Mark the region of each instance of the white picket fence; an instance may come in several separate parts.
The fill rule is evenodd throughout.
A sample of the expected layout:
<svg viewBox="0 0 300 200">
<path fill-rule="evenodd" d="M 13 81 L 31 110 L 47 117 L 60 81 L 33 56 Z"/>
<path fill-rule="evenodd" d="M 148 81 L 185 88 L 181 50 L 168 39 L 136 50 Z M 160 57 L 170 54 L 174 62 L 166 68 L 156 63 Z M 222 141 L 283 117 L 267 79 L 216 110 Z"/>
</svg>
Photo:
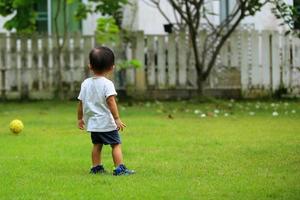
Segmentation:
<svg viewBox="0 0 300 200">
<path fill-rule="evenodd" d="M 300 40 L 291 36 L 285 36 L 277 32 L 248 30 L 243 30 L 234 32 L 221 51 L 215 66 L 205 86 L 206 90 L 222 89 L 231 90 L 229 89 L 241 90 L 243 95 L 252 97 L 268 95 L 277 90 L 280 86 L 284 86 L 291 95 L 299 95 L 300 87 Z M 194 67 L 193 55 L 184 34 L 172 34 L 167 36 L 159 35 L 145 35 L 139 31 L 134 42 L 125 46 L 127 59 L 136 58 L 144 64 L 142 68 L 136 69 L 128 69 L 124 72 L 115 72 L 114 77 L 118 89 L 127 89 L 141 95 L 151 91 L 161 92 L 170 91 L 192 91 L 196 89 L 196 71 Z M 57 52 L 54 37 L 33 35 L 29 38 L 24 38 L 13 35 L 1 35 L 0 37 L 0 84 L 1 98 L 21 98 L 25 97 L 33 99 L 38 98 L 53 98 L 56 79 L 55 73 L 57 64 L 54 58 Z M 87 75 L 88 54 L 91 48 L 95 46 L 96 42 L 93 36 L 71 35 L 66 42 L 66 47 L 60 60 L 61 64 L 64 68 L 63 78 L 65 94 L 74 98 L 80 89 L 80 84 Z M 116 50 L 117 58 L 122 50 L 111 45 L 107 45 Z"/>
<path fill-rule="evenodd" d="M 264 96 L 269 95 L 278 90 L 280 86 L 286 88 L 290 95 L 300 95 L 300 39 L 290 36 L 286 36 L 282 33 L 267 31 L 260 32 L 253 30 L 237 30 L 225 44 L 218 57 L 214 68 L 209 77 L 205 86 L 206 89 L 222 89 L 226 90 L 235 89 L 240 89 L 243 96 L 250 97 Z M 191 48 L 187 46 L 188 42 L 185 35 L 179 34 L 180 35 L 158 36 L 144 36 L 146 41 L 144 49 L 146 61 L 145 64 L 146 68 L 147 88 L 151 87 L 156 89 L 175 88 L 193 89 L 197 88 L 196 81 L 197 77 Z M 200 49 L 203 44 L 199 43 Z"/>
<path fill-rule="evenodd" d="M 1 73 L 0 78 L 0 82 L 1 98 L 22 98 L 22 95 L 27 95 L 28 98 L 34 98 L 43 99 L 52 98 L 54 94 L 54 90 L 56 79 L 56 73 L 57 65 L 55 57 L 57 53 L 57 50 L 55 38 L 49 37 L 47 36 L 35 35 L 29 38 L 18 37 L 15 35 L 0 35 L 0 69 Z M 66 91 L 73 92 L 77 91 L 80 87 L 80 83 L 86 76 L 86 72 L 88 61 L 88 54 L 90 50 L 95 44 L 94 37 L 88 36 L 81 36 L 77 35 L 67 39 L 66 47 L 60 60 L 62 66 L 64 66 L 63 80 Z M 62 44 L 62 39 L 60 41 Z"/>
</svg>

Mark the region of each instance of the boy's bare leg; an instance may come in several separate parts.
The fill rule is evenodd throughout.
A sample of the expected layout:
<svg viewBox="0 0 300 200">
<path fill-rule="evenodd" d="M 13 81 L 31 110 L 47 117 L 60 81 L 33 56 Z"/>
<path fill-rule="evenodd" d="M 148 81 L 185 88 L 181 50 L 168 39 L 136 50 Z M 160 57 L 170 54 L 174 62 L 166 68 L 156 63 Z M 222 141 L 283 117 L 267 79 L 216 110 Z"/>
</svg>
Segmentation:
<svg viewBox="0 0 300 200">
<path fill-rule="evenodd" d="M 118 165 L 123 164 L 123 159 L 122 155 L 121 144 L 113 144 L 112 146 L 111 144 L 112 150 L 112 154 L 113 160 L 115 167 L 120 166 Z"/>
<path fill-rule="evenodd" d="M 101 152 L 103 144 L 94 144 L 93 148 L 92 149 L 92 161 L 93 167 L 94 167 L 101 164 Z"/>
</svg>

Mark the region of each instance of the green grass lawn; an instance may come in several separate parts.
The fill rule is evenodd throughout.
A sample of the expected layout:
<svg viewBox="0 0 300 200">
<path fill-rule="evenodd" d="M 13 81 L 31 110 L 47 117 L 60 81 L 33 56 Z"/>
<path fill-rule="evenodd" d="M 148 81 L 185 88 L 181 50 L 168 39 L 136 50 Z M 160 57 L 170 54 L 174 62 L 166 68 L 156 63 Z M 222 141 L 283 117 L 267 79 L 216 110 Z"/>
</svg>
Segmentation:
<svg viewBox="0 0 300 200">
<path fill-rule="evenodd" d="M 110 173 L 103 175 L 92 175 L 88 174 L 91 163 L 90 158 L 91 142 L 88 134 L 76 128 L 76 102 L 65 102 L 0 103 L 0 199 L 150 199 L 273 199 L 300 199 L 300 102 L 245 102 L 223 101 L 213 103 L 167 102 L 137 103 L 130 107 L 127 103 L 120 104 L 120 110 L 123 121 L 127 123 L 127 128 L 122 134 L 124 159 L 127 166 L 137 171 L 136 175 L 125 177 L 113 177 L 111 173 L 113 166 L 109 146 L 105 146 L 103 154 L 103 164 Z M 15 118 L 21 119 L 25 125 L 24 131 L 18 135 L 11 134 L 8 128 L 9 122 Z"/>
</svg>

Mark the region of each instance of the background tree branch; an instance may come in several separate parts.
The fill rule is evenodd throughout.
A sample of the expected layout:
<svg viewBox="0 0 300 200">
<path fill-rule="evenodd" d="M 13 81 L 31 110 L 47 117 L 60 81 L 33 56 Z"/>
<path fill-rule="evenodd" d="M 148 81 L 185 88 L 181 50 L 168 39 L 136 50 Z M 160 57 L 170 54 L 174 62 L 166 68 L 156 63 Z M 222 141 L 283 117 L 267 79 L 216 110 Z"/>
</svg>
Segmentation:
<svg viewBox="0 0 300 200">
<path fill-rule="evenodd" d="M 215 14 L 207 8 L 208 3 L 213 1 L 195 0 L 167 0 L 176 13 L 174 15 L 179 17 L 179 21 L 187 26 L 188 32 L 188 36 L 194 56 L 195 64 L 195 68 L 197 72 L 198 86 L 199 95 L 203 95 L 203 84 L 209 76 L 210 73 L 215 65 L 217 57 L 225 43 L 236 29 L 244 18 L 248 16 L 252 16 L 259 12 L 264 5 L 271 2 L 275 7 L 274 9 L 283 15 L 279 16 L 278 12 L 276 17 L 286 19 L 285 22 L 288 23 L 291 18 L 287 18 L 288 7 L 285 5 L 285 12 L 277 5 L 283 0 L 236 0 L 234 5 L 224 20 L 219 23 L 213 22 L 211 20 Z M 149 0 L 155 6 L 168 22 L 171 22 L 170 17 L 160 8 L 160 0 Z M 199 33 L 203 28 L 207 33 L 205 38 L 199 38 L 204 36 Z M 204 41 L 199 47 L 198 41 Z M 294 10 L 290 10 L 290 16 L 293 11 Z M 174 30 L 178 32 L 178 29 Z"/>
</svg>

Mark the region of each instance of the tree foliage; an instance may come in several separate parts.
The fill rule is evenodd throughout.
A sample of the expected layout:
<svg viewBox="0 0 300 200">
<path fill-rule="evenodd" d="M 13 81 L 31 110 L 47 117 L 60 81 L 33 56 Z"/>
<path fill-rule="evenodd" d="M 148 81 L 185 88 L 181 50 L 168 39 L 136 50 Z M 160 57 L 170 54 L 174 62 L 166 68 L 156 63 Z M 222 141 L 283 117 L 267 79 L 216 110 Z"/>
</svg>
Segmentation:
<svg viewBox="0 0 300 200">
<path fill-rule="evenodd" d="M 293 6 L 286 4 L 284 1 L 280 0 L 276 0 L 278 1 L 274 1 L 275 6 L 272 9 L 272 11 L 277 19 L 282 19 L 283 21 L 280 25 L 284 26 L 285 25 L 289 27 L 289 30 L 286 31 L 286 35 L 291 33 L 292 34 L 297 36 L 300 37 L 300 32 L 296 29 L 299 29 L 300 23 L 300 9 Z"/>
<path fill-rule="evenodd" d="M 89 13 L 100 13 L 104 16 L 111 16 L 115 19 L 116 23 L 119 27 L 121 27 L 122 19 L 122 7 L 128 3 L 128 0 L 89 0 L 87 4 L 81 2 L 77 11 L 76 14 L 77 19 L 85 19 Z"/>
<path fill-rule="evenodd" d="M 34 4 L 39 0 L 1 0 L 0 3 L 0 15 L 5 16 L 13 15 L 13 17 L 4 23 L 4 28 L 8 30 L 13 30 L 14 28 L 17 32 L 22 33 L 30 33 L 34 31 L 35 30 L 35 26 L 37 14 L 34 9 Z"/>
<path fill-rule="evenodd" d="M 0 16 L 8 16 L 12 15 L 13 17 L 5 22 L 4 28 L 8 30 L 15 30 L 20 33 L 33 33 L 36 29 L 36 25 L 37 13 L 35 9 L 34 5 L 40 1 L 38 0 L 0 0 Z M 117 25 L 120 27 L 122 22 L 122 7 L 129 2 L 126 0 L 89 0 L 87 4 L 81 3 L 80 1 L 77 11 L 74 16 L 79 20 L 86 18 L 88 13 L 100 13 L 104 16 L 112 16 L 115 20 Z M 68 5 L 74 3 L 74 0 L 64 0 L 62 1 Z M 52 8 L 56 10 L 58 8 Z"/>
<path fill-rule="evenodd" d="M 104 44 L 104 43 L 113 41 L 114 42 L 119 42 L 120 38 L 119 36 L 120 30 L 116 23 L 115 19 L 111 17 L 106 17 L 108 18 L 99 18 L 97 21 L 96 38 L 99 43 Z"/>
</svg>

